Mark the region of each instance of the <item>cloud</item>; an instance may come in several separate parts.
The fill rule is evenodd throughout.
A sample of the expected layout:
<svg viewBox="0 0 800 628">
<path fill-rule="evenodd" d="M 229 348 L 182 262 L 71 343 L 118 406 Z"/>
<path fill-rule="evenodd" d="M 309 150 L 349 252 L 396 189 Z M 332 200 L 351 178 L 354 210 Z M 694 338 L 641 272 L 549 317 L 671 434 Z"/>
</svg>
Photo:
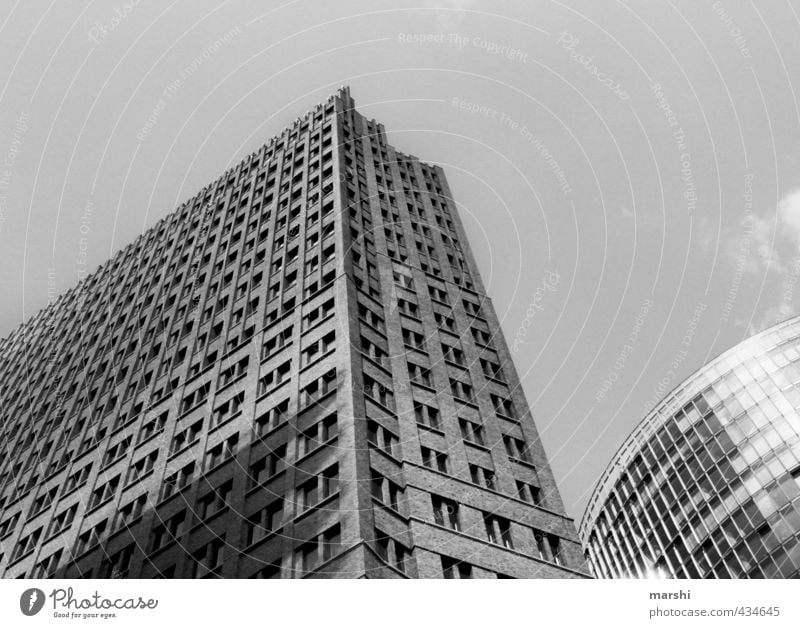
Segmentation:
<svg viewBox="0 0 800 628">
<path fill-rule="evenodd" d="M 728 230 L 726 246 L 728 257 L 739 271 L 749 274 L 762 276 L 771 271 L 783 275 L 788 273 L 800 251 L 800 190 L 795 189 L 789 192 L 780 200 L 774 212 L 763 215 L 750 213 L 743 217 L 735 230 Z"/>
<path fill-rule="evenodd" d="M 800 188 L 787 193 L 778 203 L 774 213 L 763 215 L 750 213 L 740 221 L 736 234 L 729 231 L 727 252 L 738 272 L 764 278 L 768 274 L 780 281 L 780 298 L 777 303 L 765 309 L 759 318 L 746 321 L 742 319 L 736 321 L 735 326 L 747 326 L 751 333 L 757 333 L 799 313 L 795 296 L 800 270 Z"/>
<path fill-rule="evenodd" d="M 468 9 L 472 9 L 476 4 L 476 0 L 438 0 L 432 3 L 436 7 L 442 10 L 435 13 L 434 23 L 436 32 L 442 32 L 449 33 L 458 31 L 465 16 L 461 11 Z M 425 11 L 428 17 L 430 12 Z"/>
<path fill-rule="evenodd" d="M 782 302 L 766 310 L 758 321 L 751 325 L 750 330 L 751 334 L 757 333 L 766 329 L 798 313 L 794 305 L 786 302 Z"/>
<path fill-rule="evenodd" d="M 751 228 L 749 235 L 751 255 L 751 259 L 748 267 L 753 273 L 762 274 L 771 271 L 781 273 L 785 272 L 785 266 L 775 246 L 777 238 L 776 229 L 776 222 L 774 218 L 752 215 L 750 220 Z"/>
<path fill-rule="evenodd" d="M 795 245 L 795 255 L 800 249 L 800 190 L 793 190 L 782 199 L 778 205 L 778 218 L 780 222 L 781 233 Z"/>
</svg>

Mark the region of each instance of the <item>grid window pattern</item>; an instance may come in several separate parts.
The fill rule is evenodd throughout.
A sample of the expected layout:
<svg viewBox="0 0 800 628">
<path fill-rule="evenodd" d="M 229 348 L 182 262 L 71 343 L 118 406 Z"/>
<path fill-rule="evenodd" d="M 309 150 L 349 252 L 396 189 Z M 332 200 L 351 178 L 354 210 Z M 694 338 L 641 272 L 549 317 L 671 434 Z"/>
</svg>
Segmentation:
<svg viewBox="0 0 800 628">
<path fill-rule="evenodd" d="M 0 416 L 4 449 L 0 464 L 0 577 L 291 577 L 346 576 L 443 577 L 437 558 L 422 560 L 413 536 L 425 525 L 446 536 L 453 575 L 484 571 L 494 553 L 509 551 L 485 535 L 479 517 L 502 492 L 527 514 L 563 528 L 572 526 L 555 497 L 549 513 L 519 498 L 515 480 L 539 487 L 534 470 L 548 467 L 542 452 L 528 447 L 539 438 L 520 388 L 509 354 L 496 341 L 500 325 L 484 290 L 442 169 L 394 150 L 380 124 L 359 114 L 344 87 L 197 193 L 0 343 Z M 521 532 L 513 537 L 520 563 L 510 576 L 536 575 L 540 567 Z M 549 575 L 586 576 L 580 553 L 564 551 L 563 569 Z M 420 484 L 442 488 L 430 512 L 431 493 L 411 499 Z M 360 542 L 370 549 L 360 568 L 350 563 Z M 351 515 L 367 504 L 373 506 L 364 525 Z M 512 439 L 514 465 L 500 442 L 500 433 Z M 577 546 L 575 535 L 562 540 L 568 550 Z M 552 480 L 541 491 L 554 495 Z M 495 513 L 514 524 L 512 513 Z"/>
<path fill-rule="evenodd" d="M 795 317 L 743 342 L 705 366 L 655 407 L 631 435 L 595 488 L 581 526 L 587 557 L 598 577 L 791 578 L 800 575 L 800 442 L 796 410 L 800 405 L 800 321 Z"/>
</svg>

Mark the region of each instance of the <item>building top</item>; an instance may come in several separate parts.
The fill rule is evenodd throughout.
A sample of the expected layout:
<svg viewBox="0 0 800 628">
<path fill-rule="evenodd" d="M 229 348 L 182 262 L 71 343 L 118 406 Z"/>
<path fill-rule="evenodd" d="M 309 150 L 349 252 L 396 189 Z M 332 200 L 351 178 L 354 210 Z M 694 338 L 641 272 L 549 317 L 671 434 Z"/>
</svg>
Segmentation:
<svg viewBox="0 0 800 628">
<path fill-rule="evenodd" d="M 252 152 L 209 184 L 203 187 L 139 235 L 131 242 L 97 267 L 94 271 L 81 278 L 75 285 L 59 295 L 50 303 L 21 323 L 7 335 L 0 340 L 0 351 L 14 342 L 18 336 L 24 333 L 25 329 L 40 319 L 46 320 L 63 305 L 65 299 L 93 287 L 114 265 L 117 260 L 128 256 L 136 246 L 165 224 L 189 210 L 194 201 L 232 176 L 237 176 L 243 169 L 248 168 L 253 160 L 257 159 L 259 154 L 283 142 L 287 143 L 300 132 L 302 125 L 307 123 L 315 114 L 338 98 L 352 103 L 349 86 L 341 86 L 337 91 L 299 117 L 256 150 Z"/>
</svg>

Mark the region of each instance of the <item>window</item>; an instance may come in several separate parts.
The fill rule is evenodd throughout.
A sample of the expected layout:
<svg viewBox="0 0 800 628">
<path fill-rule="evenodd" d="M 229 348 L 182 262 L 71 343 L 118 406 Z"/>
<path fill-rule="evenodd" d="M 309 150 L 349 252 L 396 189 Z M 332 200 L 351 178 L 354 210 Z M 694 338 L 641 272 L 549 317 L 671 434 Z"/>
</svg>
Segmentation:
<svg viewBox="0 0 800 628">
<path fill-rule="evenodd" d="M 201 404 L 207 399 L 210 389 L 210 382 L 207 382 L 185 397 L 182 402 L 181 412 L 184 413 Z"/>
<path fill-rule="evenodd" d="M 68 477 L 65 483 L 65 493 L 69 492 L 82 485 L 87 481 L 90 474 L 92 465 L 90 464 L 73 473 Z"/>
<path fill-rule="evenodd" d="M 197 517 L 203 521 L 227 508 L 230 495 L 232 488 L 232 480 L 229 480 L 218 487 L 213 489 L 198 499 Z"/>
<path fill-rule="evenodd" d="M 465 441 L 476 444 L 481 446 L 485 446 L 484 429 L 482 425 L 459 417 L 459 424 L 461 431 L 462 437 Z"/>
<path fill-rule="evenodd" d="M 422 446 L 421 449 L 422 460 L 424 465 L 429 468 L 434 469 L 444 473 L 448 473 L 447 460 L 447 454 Z"/>
<path fill-rule="evenodd" d="M 472 567 L 470 564 L 445 556 L 441 556 L 442 570 L 444 579 L 472 579 Z"/>
<path fill-rule="evenodd" d="M 267 359 L 271 357 L 288 345 L 292 340 L 293 327 L 289 326 L 267 340 L 262 346 L 261 356 L 262 360 Z"/>
<path fill-rule="evenodd" d="M 447 344 L 442 343 L 441 347 L 444 359 L 464 367 L 466 363 L 464 353 L 461 349 Z"/>
<path fill-rule="evenodd" d="M 361 353 L 384 367 L 389 367 L 388 356 L 387 350 L 373 341 L 368 339 L 362 335 L 360 338 L 361 342 Z"/>
<path fill-rule="evenodd" d="M 212 428 L 217 427 L 233 418 L 240 413 L 244 399 L 245 394 L 243 391 L 219 405 L 214 411 L 212 415 Z"/>
<path fill-rule="evenodd" d="M 92 528 L 80 534 L 77 541 L 74 556 L 79 556 L 93 547 L 98 544 L 103 537 L 107 524 L 107 520 L 103 520 Z"/>
<path fill-rule="evenodd" d="M 255 421 L 255 428 L 256 436 L 263 436 L 281 424 L 286 420 L 288 413 L 289 399 L 286 399 L 272 408 L 262 413 Z"/>
<path fill-rule="evenodd" d="M 434 429 L 441 429 L 441 427 L 438 409 L 415 401 L 414 406 L 415 416 L 418 423 Z"/>
<path fill-rule="evenodd" d="M 157 416 L 152 418 L 143 424 L 140 430 L 138 441 L 139 443 L 143 442 L 163 430 L 165 426 L 168 415 L 168 411 L 164 411 Z"/>
<path fill-rule="evenodd" d="M 434 518 L 435 523 L 441 526 L 448 527 L 456 531 L 460 531 L 459 514 L 459 507 L 457 503 L 451 500 L 435 495 L 431 495 Z"/>
<path fill-rule="evenodd" d="M 185 448 L 197 442 L 198 441 L 203 428 L 203 420 L 201 419 L 182 431 L 175 435 L 172 441 L 170 449 L 170 455 L 174 455 Z"/>
<path fill-rule="evenodd" d="M 20 513 L 18 512 L 3 520 L 0 524 L 0 538 L 2 538 L 13 532 L 14 529 L 20 517 Z"/>
<path fill-rule="evenodd" d="M 372 377 L 364 373 L 363 377 L 364 387 L 364 393 L 367 397 L 389 409 L 394 409 L 394 397 L 393 390 L 372 378 Z"/>
<path fill-rule="evenodd" d="M 119 486 L 120 476 L 118 475 L 106 483 L 93 491 L 90 497 L 87 509 L 90 510 L 111 499 Z"/>
<path fill-rule="evenodd" d="M 296 562 L 298 570 L 304 572 L 314 571 L 320 564 L 328 561 L 337 553 L 341 543 L 340 525 L 338 523 L 315 538 L 308 541 L 299 548 L 296 553 Z"/>
<path fill-rule="evenodd" d="M 189 568 L 189 577 L 194 578 L 202 578 L 221 575 L 222 567 L 224 559 L 226 545 L 224 533 L 200 549 L 192 553 Z"/>
<path fill-rule="evenodd" d="M 521 461 L 530 464 L 531 460 L 526 444 L 522 439 L 510 436 L 511 435 L 503 435 L 503 441 L 507 454 L 509 458 Z"/>
<path fill-rule="evenodd" d="M 414 383 L 429 387 L 433 387 L 432 376 L 429 369 L 408 361 L 408 371 L 410 380 Z"/>
<path fill-rule="evenodd" d="M 167 476 L 163 483 L 161 499 L 166 499 L 175 494 L 189 484 L 193 478 L 195 466 L 195 462 L 191 462 L 181 469 Z"/>
<path fill-rule="evenodd" d="M 480 359 L 480 363 L 485 376 L 491 379 L 505 380 L 504 374 L 499 364 L 485 359 Z M 512 414 L 508 416 L 514 416 Z"/>
<path fill-rule="evenodd" d="M 410 274 L 410 270 L 403 269 L 395 264 L 395 269 L 393 273 L 393 278 L 395 283 L 400 286 L 407 289 L 412 290 L 414 289 L 414 281 Z"/>
<path fill-rule="evenodd" d="M 562 561 L 560 553 L 560 541 L 558 537 L 554 535 L 550 534 L 548 537 L 548 544 L 550 552 L 551 560 L 556 564 L 561 565 Z"/>
<path fill-rule="evenodd" d="M 490 397 L 496 412 L 501 415 L 514 419 L 517 417 L 515 409 L 512 401 L 491 393 Z"/>
<path fill-rule="evenodd" d="M 53 518 L 47 533 L 48 538 L 55 535 L 63 532 L 69 529 L 73 522 L 77 510 L 78 504 L 74 504 Z M 0 537 L 4 536 L 3 529 L 7 524 L 9 520 L 5 520 L 7 521 L 0 525 Z"/>
<path fill-rule="evenodd" d="M 337 414 L 335 412 L 298 435 L 298 458 L 302 457 L 311 452 L 336 437 L 338 433 Z"/>
<path fill-rule="evenodd" d="M 284 469 L 287 449 L 285 444 L 277 448 L 254 463 L 250 466 L 248 479 L 249 483 L 249 489 L 262 484 Z"/>
<path fill-rule="evenodd" d="M 236 452 L 239 437 L 238 433 L 232 435 L 222 442 L 218 444 L 209 450 L 206 455 L 205 469 L 208 471 L 214 468 L 231 458 Z"/>
<path fill-rule="evenodd" d="M 97 578 L 127 578 L 131 563 L 131 558 L 136 547 L 136 543 L 131 543 L 107 558 L 100 564 L 100 568 L 97 574 Z"/>
<path fill-rule="evenodd" d="M 474 464 L 470 464 L 469 467 L 472 482 L 477 485 L 485 487 L 492 490 L 497 490 L 494 471 L 484 468 Z"/>
<path fill-rule="evenodd" d="M 158 450 L 151 452 L 134 463 L 130 468 L 126 478 L 126 485 L 130 484 L 139 480 L 152 471 L 158 456 Z"/>
<path fill-rule="evenodd" d="M 224 387 L 237 379 L 246 375 L 249 361 L 249 357 L 248 355 L 234 364 L 222 370 L 219 377 L 218 388 Z"/>
<path fill-rule="evenodd" d="M 448 293 L 444 290 L 433 286 L 428 287 L 429 294 L 431 298 L 438 301 L 442 303 L 449 304 Z"/>
<path fill-rule="evenodd" d="M 303 323 L 304 331 L 324 320 L 334 312 L 334 299 L 330 298 L 318 307 L 308 312 L 303 318 Z"/>
<path fill-rule="evenodd" d="M 467 313 L 474 316 L 481 316 L 481 310 L 479 305 L 470 301 L 466 299 L 462 299 L 462 303 Z"/>
<path fill-rule="evenodd" d="M 320 399 L 336 389 L 336 369 L 331 369 L 321 377 L 305 386 L 301 392 L 301 407 L 304 408 Z"/>
<path fill-rule="evenodd" d="M 434 312 L 434 318 L 439 328 L 444 329 L 452 333 L 456 333 L 456 327 L 454 318 L 445 315 L 438 312 Z"/>
<path fill-rule="evenodd" d="M 164 522 L 158 525 L 152 530 L 151 537 L 151 546 L 150 551 L 154 552 L 162 548 L 179 539 L 183 532 L 186 512 L 183 511 L 171 517 Z"/>
<path fill-rule="evenodd" d="M 309 364 L 332 349 L 335 339 L 335 331 L 330 331 L 319 340 L 314 342 L 302 352 L 304 366 Z"/>
<path fill-rule="evenodd" d="M 542 505 L 543 501 L 541 496 L 541 492 L 540 488 L 518 480 L 516 480 L 516 486 L 518 495 L 521 500 L 538 505 Z"/>
<path fill-rule="evenodd" d="M 102 441 L 107 431 L 105 427 L 96 430 L 91 426 L 90 426 L 79 450 L 79 455 L 87 451 Z M 57 468 L 52 465 L 57 464 L 58 460 L 56 459 L 51 463 L 51 468 Z"/>
<path fill-rule="evenodd" d="M 502 545 L 509 549 L 513 549 L 513 543 L 511 533 L 511 528 L 510 521 L 502 517 L 488 513 L 483 513 L 483 519 L 488 540 L 492 543 Z"/>
<path fill-rule="evenodd" d="M 367 435 L 368 443 L 375 448 L 379 449 L 390 456 L 395 456 L 395 451 L 399 444 L 399 438 L 389 430 L 373 420 L 367 419 Z"/>
<path fill-rule="evenodd" d="M 559 565 L 563 564 L 560 552 L 560 540 L 557 536 L 538 530 L 533 531 L 539 559 L 551 562 Z"/>
<path fill-rule="evenodd" d="M 383 504 L 395 510 L 399 511 L 400 500 L 402 493 L 402 489 L 396 484 L 376 471 L 371 469 L 371 486 L 372 496 Z"/>
<path fill-rule="evenodd" d="M 264 375 L 259 379 L 258 388 L 258 395 L 262 395 L 269 391 L 272 388 L 279 386 L 283 382 L 288 381 L 291 368 L 291 360 L 288 360 Z"/>
<path fill-rule="evenodd" d="M 407 316 L 415 318 L 419 318 L 419 310 L 418 306 L 414 303 L 405 299 L 399 298 L 397 300 L 397 308 L 400 313 Z"/>
<path fill-rule="evenodd" d="M 382 333 L 385 333 L 385 324 L 382 316 L 374 312 L 359 302 L 358 309 L 359 317 L 360 321 L 372 327 Z"/>
<path fill-rule="evenodd" d="M 32 573 L 32 578 L 55 578 L 59 564 L 63 551 L 61 548 L 45 559 L 39 562 Z"/>
<path fill-rule="evenodd" d="M 30 519 L 50 506 L 59 490 L 59 486 L 55 486 L 48 491 L 44 492 L 35 499 L 29 517 Z"/>
<path fill-rule="evenodd" d="M 480 346 L 489 346 L 491 339 L 489 333 L 479 329 L 471 328 L 471 333 L 476 344 Z"/>
<path fill-rule="evenodd" d="M 281 564 L 282 562 L 280 558 L 255 572 L 250 578 L 259 579 L 280 579 L 282 568 Z"/>
<path fill-rule="evenodd" d="M 464 382 L 450 378 L 450 385 L 452 394 L 454 398 L 463 400 L 471 403 L 475 403 L 472 386 Z"/>
<path fill-rule="evenodd" d="M 402 328 L 401 333 L 405 346 L 412 349 L 424 352 L 426 349 L 424 337 L 421 333 Z"/>
<path fill-rule="evenodd" d="M 41 536 L 42 528 L 40 527 L 31 533 L 20 539 L 15 547 L 14 551 L 11 558 L 12 561 L 16 560 L 34 550 Z"/>
<path fill-rule="evenodd" d="M 104 456 L 102 466 L 104 467 L 124 456 L 132 442 L 132 437 L 128 435 L 128 437 L 109 447 Z"/>
<path fill-rule="evenodd" d="M 129 525 L 138 519 L 142 514 L 144 507 L 147 502 L 147 494 L 143 494 L 138 497 L 130 501 L 125 505 L 119 508 L 118 515 L 116 519 L 115 528 L 118 530 Z"/>
<path fill-rule="evenodd" d="M 299 486 L 297 490 L 297 499 L 299 512 L 303 512 L 314 507 L 338 491 L 339 480 L 338 471 L 338 464 L 335 464 L 325 470 L 317 476 L 311 478 Z"/>
<path fill-rule="evenodd" d="M 379 557 L 385 562 L 391 565 L 405 574 L 407 563 L 410 554 L 409 550 L 395 539 L 377 528 L 375 530 L 375 550 Z"/>
<path fill-rule="evenodd" d="M 245 545 L 249 546 L 276 531 L 282 526 L 283 522 L 284 506 L 283 499 L 278 499 L 267 506 L 259 510 L 248 517 L 245 523 Z"/>
</svg>

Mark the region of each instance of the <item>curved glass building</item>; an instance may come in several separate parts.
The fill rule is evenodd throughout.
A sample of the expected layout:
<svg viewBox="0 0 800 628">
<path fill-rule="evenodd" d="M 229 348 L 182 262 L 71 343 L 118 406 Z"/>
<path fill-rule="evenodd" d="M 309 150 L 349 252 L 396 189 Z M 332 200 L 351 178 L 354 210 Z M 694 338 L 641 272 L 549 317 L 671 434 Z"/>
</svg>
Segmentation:
<svg viewBox="0 0 800 628">
<path fill-rule="evenodd" d="M 579 530 L 588 557 L 597 577 L 616 578 L 666 577 L 671 578 L 781 578 L 800 577 L 800 317 L 792 318 L 746 340 L 694 373 L 651 411 L 622 445 L 595 487 Z"/>
</svg>

